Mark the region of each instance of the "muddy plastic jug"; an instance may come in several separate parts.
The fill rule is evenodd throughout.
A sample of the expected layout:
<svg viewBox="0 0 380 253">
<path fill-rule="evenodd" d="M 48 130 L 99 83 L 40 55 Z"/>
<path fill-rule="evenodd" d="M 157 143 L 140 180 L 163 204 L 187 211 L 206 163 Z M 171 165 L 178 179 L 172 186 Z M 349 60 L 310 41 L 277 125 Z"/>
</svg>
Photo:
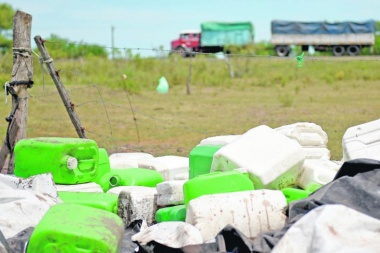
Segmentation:
<svg viewBox="0 0 380 253">
<path fill-rule="evenodd" d="M 244 174 L 239 172 L 233 171 L 229 171 L 225 172 L 214 172 L 207 174 L 201 175 L 192 179 L 188 180 L 184 185 L 183 189 L 184 193 L 184 200 L 186 207 L 190 200 L 191 200 L 204 195 L 208 195 L 212 194 L 234 192 L 241 191 L 254 190 L 254 186 L 251 180 Z"/>
<path fill-rule="evenodd" d="M 108 211 L 117 214 L 118 206 L 118 196 L 112 194 L 93 192 L 65 192 L 61 191 L 63 192 L 58 192 L 58 194 L 63 203 L 79 204 L 80 205 L 88 206 Z"/>
<path fill-rule="evenodd" d="M 99 150 L 95 141 L 89 139 L 71 138 L 45 137 L 19 140 L 14 149 L 15 157 L 15 163 L 14 174 L 19 177 L 26 178 L 35 175 L 51 172 L 55 183 L 62 184 L 72 184 L 92 182 L 96 178 L 98 171 Z"/>
<path fill-rule="evenodd" d="M 46 253 L 59 252 L 82 253 L 87 252 L 110 253 L 108 252 L 116 253 L 120 251 L 123 233 L 124 229 L 122 220 L 116 214 L 90 207 L 74 204 L 62 204 L 58 204 L 50 208 L 35 228 L 28 244 L 27 253 Z"/>
<path fill-rule="evenodd" d="M 127 169 L 113 169 L 109 172 L 103 175 L 99 183 L 105 193 L 110 189 L 114 187 L 121 186 L 139 186 L 156 187 L 157 184 L 164 181 L 162 176 L 159 172 L 152 170 L 140 168 L 131 168 Z"/>
<path fill-rule="evenodd" d="M 176 205 L 178 206 L 174 206 L 162 208 L 157 211 L 155 215 L 155 219 L 157 222 L 174 221 L 185 221 L 186 217 L 186 209 L 185 205 Z"/>
<path fill-rule="evenodd" d="M 192 149 L 189 155 L 189 179 L 193 178 L 199 175 L 210 173 L 211 166 L 213 158 L 214 153 L 219 150 L 222 146 L 220 145 L 198 145 Z"/>
</svg>

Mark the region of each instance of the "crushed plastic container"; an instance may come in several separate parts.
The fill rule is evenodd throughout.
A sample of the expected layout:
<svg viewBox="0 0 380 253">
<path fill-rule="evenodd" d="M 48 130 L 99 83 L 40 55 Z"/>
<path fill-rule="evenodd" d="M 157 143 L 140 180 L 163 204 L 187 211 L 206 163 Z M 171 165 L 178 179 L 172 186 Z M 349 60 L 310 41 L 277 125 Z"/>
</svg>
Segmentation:
<svg viewBox="0 0 380 253">
<path fill-rule="evenodd" d="M 313 192 L 322 186 L 325 185 L 333 180 L 336 174 L 340 167 L 340 165 L 334 162 L 327 160 L 305 159 L 303 166 L 303 171 L 298 181 L 297 185 L 309 192 Z"/>
<path fill-rule="evenodd" d="M 89 139 L 71 138 L 45 137 L 39 138 L 23 139 L 16 143 L 14 152 L 15 154 L 15 163 L 14 174 L 19 177 L 26 178 L 35 175 L 51 172 L 55 183 L 62 184 L 68 184 L 85 183 L 94 181 L 98 172 L 99 149 L 95 141 Z"/>
<path fill-rule="evenodd" d="M 376 160 L 380 160 L 380 119 L 373 121 L 362 124 L 348 128 L 344 134 L 342 140 L 343 156 L 343 160 L 346 161 L 361 158 L 367 158 Z"/>
<path fill-rule="evenodd" d="M 156 187 L 157 184 L 163 182 L 163 177 L 159 172 L 152 170 L 140 168 L 132 168 L 128 169 L 113 169 L 109 172 L 104 175 L 103 176 L 100 181 L 100 184 L 104 192 L 106 192 L 110 189 L 114 187 L 121 186 L 139 186 Z"/>
<path fill-rule="evenodd" d="M 299 144 L 305 147 L 326 147 L 328 141 L 328 137 L 326 132 L 318 125 L 314 123 L 306 122 L 299 122 L 289 125 L 282 126 L 274 130 L 280 132 L 289 137 L 299 142 Z"/>
<path fill-rule="evenodd" d="M 156 222 L 176 221 L 185 221 L 186 217 L 186 209 L 185 205 L 179 205 L 175 206 L 165 207 L 158 210 L 157 211 L 155 215 L 155 218 Z"/>
<path fill-rule="evenodd" d="M 117 214 L 118 206 L 117 207 L 118 200 L 118 196 L 111 194 L 104 193 L 84 192 L 58 192 L 58 194 L 63 203 L 79 204 L 80 205 L 88 206 L 108 211 Z"/>
<path fill-rule="evenodd" d="M 199 175 L 210 173 L 211 166 L 213 158 L 214 153 L 219 150 L 222 146 L 212 145 L 198 145 L 192 149 L 189 155 L 189 179 L 193 178 Z"/>
<path fill-rule="evenodd" d="M 286 199 L 288 205 L 291 202 L 302 199 L 307 198 L 309 195 L 311 193 L 302 189 L 294 188 L 283 188 L 281 190 L 284 195 Z"/>
<path fill-rule="evenodd" d="M 205 195 L 190 201 L 186 213 L 186 222 L 195 226 L 201 232 L 204 242 L 214 239 L 216 236 L 225 226 L 230 225 L 241 231 L 245 235 L 249 238 L 254 238 L 261 232 L 279 229 L 284 226 L 286 218 L 284 211 L 287 206 L 286 199 L 280 190 L 254 190 L 247 191 L 224 193 L 209 195 Z"/>
<path fill-rule="evenodd" d="M 190 201 L 201 196 L 206 195 L 221 193 L 243 191 L 254 190 L 254 185 L 247 176 L 242 173 L 234 171 L 228 171 L 226 172 L 215 172 L 198 176 L 185 182 L 183 188 L 185 205 L 187 206 Z"/>
<path fill-rule="evenodd" d="M 34 230 L 29 241 L 27 251 L 29 253 L 41 253 L 64 252 L 76 253 L 93 252 L 106 253 L 110 252 L 115 253 L 119 252 L 121 245 L 124 228 L 121 218 L 113 213 L 91 207 L 74 204 L 57 204 L 49 209 L 48 211 L 37 225 Z"/>
<path fill-rule="evenodd" d="M 261 125 L 250 130 L 245 133 L 233 142 L 224 146 L 215 153 L 212 164 L 211 171 L 227 171 L 239 168 L 243 168 L 247 170 L 252 181 L 256 189 L 279 189 L 294 186 L 300 175 L 305 155 L 301 145 L 296 141 L 289 138 L 277 131 L 265 125 Z"/>
<path fill-rule="evenodd" d="M 175 180 L 176 176 L 185 172 L 189 173 L 189 158 L 180 156 L 166 155 L 168 156 L 163 156 L 145 159 L 140 159 L 138 162 L 138 168 L 144 168 L 157 171 L 161 173 L 165 181 Z"/>
<path fill-rule="evenodd" d="M 117 153 L 111 154 L 109 157 L 111 169 L 116 169 L 137 168 L 138 166 L 138 160 L 141 159 L 153 158 L 153 155 L 149 154 L 150 153 L 138 152 L 128 152 L 124 153 Z"/>
</svg>

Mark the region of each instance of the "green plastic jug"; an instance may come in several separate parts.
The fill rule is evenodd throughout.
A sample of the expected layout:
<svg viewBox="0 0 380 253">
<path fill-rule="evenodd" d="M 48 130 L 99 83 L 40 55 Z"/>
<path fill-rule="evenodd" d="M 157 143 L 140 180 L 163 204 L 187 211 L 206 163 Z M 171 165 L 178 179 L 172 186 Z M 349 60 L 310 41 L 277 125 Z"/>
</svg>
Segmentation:
<svg viewBox="0 0 380 253">
<path fill-rule="evenodd" d="M 107 173 L 111 171 L 109 157 L 107 151 L 103 148 L 99 148 L 99 159 L 98 172 L 96 177 L 93 181 L 99 184 L 99 183 L 102 176 Z"/>
<path fill-rule="evenodd" d="M 176 205 L 178 206 L 174 206 L 162 208 L 157 211 L 155 215 L 155 219 L 157 222 L 174 221 L 185 221 L 186 219 L 186 206 L 184 205 Z"/>
<path fill-rule="evenodd" d="M 301 189 L 293 188 L 283 188 L 281 190 L 284 195 L 286 199 L 287 203 L 288 204 L 293 201 L 294 201 L 306 198 L 309 196 L 310 192 Z"/>
<path fill-rule="evenodd" d="M 198 197 L 205 195 L 221 193 L 234 192 L 241 191 L 254 190 L 254 186 L 251 180 L 243 173 L 238 172 L 234 171 L 229 171 L 225 172 L 214 172 L 198 176 L 189 180 L 185 183 L 183 188 L 184 192 L 184 201 L 186 206 L 188 205 L 189 201 Z"/>
<path fill-rule="evenodd" d="M 41 137 L 41 138 L 24 139 L 17 142 L 14 150 L 15 156 L 15 161 L 14 174 L 19 177 L 26 178 L 36 175 L 51 172 L 55 183 L 60 184 L 75 184 L 92 182 L 96 178 L 98 170 L 98 165 L 99 153 L 97 144 L 93 140 L 76 138 Z"/>
<path fill-rule="evenodd" d="M 154 170 L 139 168 L 131 168 L 127 169 L 115 169 L 103 175 L 99 183 L 105 193 L 106 192 L 113 187 L 122 186 L 140 186 L 155 187 L 159 183 L 163 182 L 164 180 L 161 174 Z"/>
<path fill-rule="evenodd" d="M 49 209 L 35 228 L 31 236 L 27 249 L 27 253 L 51 253 L 55 252 L 80 253 L 89 253 L 93 252 L 102 253 L 115 253 L 120 252 L 123 233 L 124 230 L 121 218 L 115 214 L 102 210 L 86 206 L 74 204 L 57 204 Z"/>
<path fill-rule="evenodd" d="M 193 178 L 199 175 L 210 173 L 210 170 L 213 158 L 214 153 L 219 150 L 222 146 L 212 145 L 201 145 L 194 147 L 191 151 L 189 155 L 189 179 Z"/>
<path fill-rule="evenodd" d="M 104 210 L 117 214 L 118 208 L 118 196 L 113 194 L 102 193 L 96 192 L 64 192 L 60 191 L 58 194 L 63 203 L 68 203 L 77 204 L 81 205 L 88 206 Z"/>
</svg>

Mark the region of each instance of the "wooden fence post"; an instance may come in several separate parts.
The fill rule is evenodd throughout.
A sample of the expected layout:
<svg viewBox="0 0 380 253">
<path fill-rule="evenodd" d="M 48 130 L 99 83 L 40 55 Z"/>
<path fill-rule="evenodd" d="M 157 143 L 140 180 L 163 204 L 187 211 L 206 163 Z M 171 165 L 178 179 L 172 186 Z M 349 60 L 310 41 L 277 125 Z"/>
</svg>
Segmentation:
<svg viewBox="0 0 380 253">
<path fill-rule="evenodd" d="M 5 87 L 8 94 L 12 94 L 12 107 L 10 115 L 6 119 L 9 123 L 5 140 L 0 150 L 0 170 L 4 169 L 4 164 L 10 153 L 7 171 L 8 174 L 13 174 L 14 168 L 14 147 L 19 140 L 26 138 L 26 129 L 28 112 L 27 89 L 33 86 L 33 69 L 31 53 L 31 29 L 32 15 L 17 10 L 13 18 L 13 67 L 11 77 L 11 81 L 6 83 Z"/>
<path fill-rule="evenodd" d="M 34 39 L 40 52 L 41 52 L 43 62 L 46 64 L 49 73 L 54 82 L 62 100 L 72 122 L 75 128 L 77 133 L 80 138 L 86 138 L 85 131 L 80 122 L 79 118 L 74 109 L 74 105 L 71 101 L 69 96 L 61 80 L 60 81 L 59 71 L 57 71 L 54 65 L 53 60 L 50 56 L 44 44 L 44 40 L 39 36 L 35 36 Z"/>
</svg>

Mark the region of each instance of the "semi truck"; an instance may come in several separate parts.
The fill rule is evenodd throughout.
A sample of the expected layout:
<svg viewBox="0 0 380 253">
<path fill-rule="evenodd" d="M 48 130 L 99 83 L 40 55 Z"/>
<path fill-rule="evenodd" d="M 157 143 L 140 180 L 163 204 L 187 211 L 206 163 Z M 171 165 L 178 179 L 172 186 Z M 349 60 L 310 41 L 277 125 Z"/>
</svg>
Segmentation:
<svg viewBox="0 0 380 253">
<path fill-rule="evenodd" d="M 331 50 L 334 56 L 342 56 L 346 54 L 350 56 L 357 56 L 363 48 L 373 46 L 375 42 L 375 22 L 371 20 L 363 22 L 338 22 L 334 23 L 322 22 L 305 22 L 287 21 L 273 20 L 271 23 L 271 42 L 277 55 L 281 57 L 287 56 L 290 54 L 292 45 L 301 46 L 303 51 L 307 51 L 311 45 L 314 47 L 315 51 L 329 51 Z"/>
<path fill-rule="evenodd" d="M 245 46 L 253 43 L 254 35 L 253 30 L 253 26 L 251 22 L 236 22 L 232 23 L 220 22 L 205 22 L 201 24 L 201 30 L 184 30 L 180 32 L 178 39 L 171 41 L 171 48 L 172 52 L 176 52 L 184 57 L 192 56 L 197 53 L 215 53 L 222 52 L 227 45 L 241 46 Z"/>
</svg>

